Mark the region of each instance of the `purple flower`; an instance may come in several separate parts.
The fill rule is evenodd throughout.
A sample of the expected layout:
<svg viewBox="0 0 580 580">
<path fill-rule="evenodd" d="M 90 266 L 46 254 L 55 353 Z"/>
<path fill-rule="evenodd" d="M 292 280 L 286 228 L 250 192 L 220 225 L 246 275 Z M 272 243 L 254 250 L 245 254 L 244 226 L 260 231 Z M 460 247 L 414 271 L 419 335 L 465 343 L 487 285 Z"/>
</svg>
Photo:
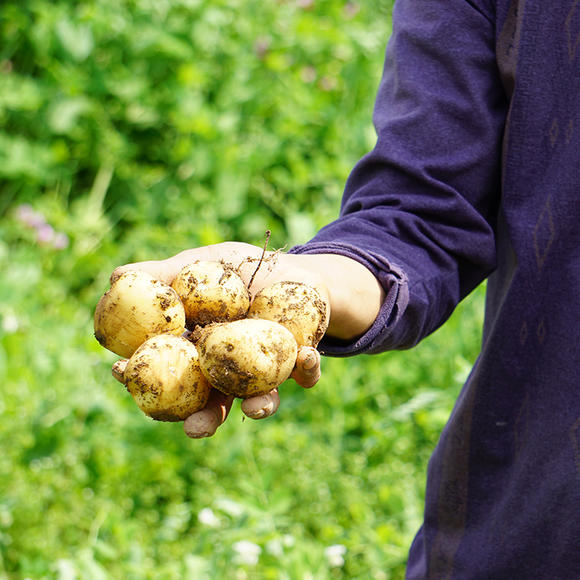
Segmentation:
<svg viewBox="0 0 580 580">
<path fill-rule="evenodd" d="M 53 239 L 52 244 L 55 249 L 60 250 L 66 249 L 69 245 L 69 240 L 68 236 L 64 233 L 60 232 L 56 232 Z"/>
<path fill-rule="evenodd" d="M 38 228 L 46 225 L 46 221 L 43 215 L 35 210 L 28 204 L 21 204 L 16 209 L 16 218 L 23 224 L 29 227 L 34 228 Z"/>
<path fill-rule="evenodd" d="M 50 244 L 54 243 L 55 236 L 55 232 L 53 228 L 49 224 L 45 223 L 35 228 L 37 232 L 36 238 L 39 244 L 44 245 Z"/>
</svg>

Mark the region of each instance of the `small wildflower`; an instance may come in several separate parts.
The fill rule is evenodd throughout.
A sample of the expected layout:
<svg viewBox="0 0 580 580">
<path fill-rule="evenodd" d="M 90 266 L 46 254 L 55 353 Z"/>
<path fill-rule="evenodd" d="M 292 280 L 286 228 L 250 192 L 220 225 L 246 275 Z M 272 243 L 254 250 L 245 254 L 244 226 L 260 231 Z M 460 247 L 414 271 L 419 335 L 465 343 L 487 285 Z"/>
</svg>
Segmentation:
<svg viewBox="0 0 580 580">
<path fill-rule="evenodd" d="M 353 1 L 349 1 L 345 4 L 344 8 L 344 12 L 346 17 L 349 18 L 353 18 L 360 11 L 360 7 L 358 3 Z"/>
<path fill-rule="evenodd" d="M 17 207 L 15 212 L 17 220 L 26 226 L 32 228 L 38 228 L 46 225 L 46 221 L 43 215 L 35 210 L 28 204 L 22 204 Z"/>
<path fill-rule="evenodd" d="M 333 77 L 328 76 L 324 76 L 320 81 L 320 87 L 323 91 L 328 92 L 333 90 L 336 89 L 337 85 L 337 79 Z"/>
<path fill-rule="evenodd" d="M 39 244 L 44 245 L 51 244 L 54 242 L 55 234 L 53 227 L 46 223 L 36 227 L 36 237 Z"/>
<path fill-rule="evenodd" d="M 269 51 L 271 44 L 271 39 L 268 37 L 259 37 L 254 44 L 254 51 L 259 59 L 264 59 Z"/>
<path fill-rule="evenodd" d="M 234 559 L 235 563 L 253 566 L 257 565 L 262 549 L 255 543 L 245 540 L 234 543 L 233 548 L 236 553 Z"/>
<path fill-rule="evenodd" d="M 65 559 L 58 559 L 55 565 L 56 571 L 59 579 L 64 580 L 75 580 L 78 578 L 77 571 L 72 561 Z"/>
<path fill-rule="evenodd" d="M 55 249 L 61 250 L 66 249 L 69 245 L 69 238 L 65 233 L 61 232 L 56 232 L 53 240 L 52 244 Z"/>
<path fill-rule="evenodd" d="M 62 250 L 68 247 L 69 243 L 69 238 L 65 233 L 55 231 L 53 227 L 48 223 L 43 214 L 35 210 L 28 204 L 21 204 L 16 208 L 15 215 L 16 219 L 22 224 L 28 228 L 35 230 L 37 242 L 41 245 L 49 245 L 58 250 Z"/>
<path fill-rule="evenodd" d="M 276 557 L 280 557 L 283 556 L 284 551 L 282 542 L 279 538 L 275 538 L 269 541 L 268 541 L 265 547 L 266 552 Z"/>
<path fill-rule="evenodd" d="M 314 4 L 314 0 L 297 0 L 297 4 L 299 8 L 301 8 L 305 10 L 309 10 L 313 8 Z"/>
<path fill-rule="evenodd" d="M 304 83 L 311 83 L 315 81 L 317 77 L 316 69 L 312 66 L 306 66 L 301 69 L 300 73 L 301 79 Z"/>
<path fill-rule="evenodd" d="M 2 317 L 2 329 L 5 333 L 10 334 L 17 332 L 20 326 L 18 318 L 12 313 L 8 313 Z"/>
<path fill-rule="evenodd" d="M 211 508 L 207 507 L 201 510 L 198 515 L 198 519 L 200 523 L 209 527 L 219 527 L 220 521 Z"/>
<path fill-rule="evenodd" d="M 328 562 L 331 567 L 341 567 L 345 564 L 344 556 L 347 550 L 345 546 L 340 544 L 328 546 L 324 551 L 324 554 Z"/>
<path fill-rule="evenodd" d="M 227 498 L 223 498 L 217 500 L 214 505 L 219 510 L 223 512 L 232 517 L 238 517 L 242 516 L 245 512 L 244 507 L 240 504 L 234 501 Z"/>
</svg>

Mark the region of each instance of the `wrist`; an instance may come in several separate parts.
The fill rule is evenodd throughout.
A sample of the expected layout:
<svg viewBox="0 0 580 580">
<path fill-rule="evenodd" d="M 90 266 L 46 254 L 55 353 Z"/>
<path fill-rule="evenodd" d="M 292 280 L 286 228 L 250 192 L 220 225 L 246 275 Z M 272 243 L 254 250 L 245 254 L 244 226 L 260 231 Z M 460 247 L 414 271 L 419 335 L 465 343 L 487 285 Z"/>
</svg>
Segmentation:
<svg viewBox="0 0 580 580">
<path fill-rule="evenodd" d="M 330 305 L 330 319 L 327 335 L 337 339 L 350 341 L 365 333 L 374 322 L 383 303 L 385 292 L 378 280 L 364 265 L 348 257 L 336 254 L 285 254 L 284 258 L 295 268 L 307 273 L 304 282 L 311 284 L 325 292 Z"/>
</svg>

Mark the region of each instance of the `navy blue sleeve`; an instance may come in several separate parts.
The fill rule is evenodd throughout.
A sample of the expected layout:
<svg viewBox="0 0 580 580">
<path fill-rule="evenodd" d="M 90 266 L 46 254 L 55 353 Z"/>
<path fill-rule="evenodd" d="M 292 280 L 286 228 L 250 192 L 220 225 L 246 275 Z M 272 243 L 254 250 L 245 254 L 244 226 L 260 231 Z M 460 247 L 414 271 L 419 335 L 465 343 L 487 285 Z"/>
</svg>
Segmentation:
<svg viewBox="0 0 580 580">
<path fill-rule="evenodd" d="M 338 253 L 354 258 L 368 267 L 384 286 L 387 297 L 376 322 L 366 334 L 350 344 L 341 344 L 326 338 L 320 347 L 326 354 L 341 356 L 411 347 L 443 323 L 461 300 L 495 268 L 495 224 L 500 192 L 501 142 L 508 106 L 496 64 L 494 24 L 485 13 L 466 0 L 396 0 L 393 13 L 393 33 L 387 45 L 385 63 L 373 117 L 377 135 L 376 146 L 354 168 L 347 182 L 339 218 L 322 229 L 309 243 L 292 248 L 291 253 Z"/>
</svg>

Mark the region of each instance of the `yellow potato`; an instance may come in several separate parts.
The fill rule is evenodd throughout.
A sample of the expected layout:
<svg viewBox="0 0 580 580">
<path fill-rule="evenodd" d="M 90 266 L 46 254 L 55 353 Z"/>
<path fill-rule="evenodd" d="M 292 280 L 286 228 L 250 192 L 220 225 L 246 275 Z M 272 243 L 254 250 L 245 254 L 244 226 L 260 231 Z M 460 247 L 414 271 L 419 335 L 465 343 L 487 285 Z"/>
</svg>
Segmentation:
<svg viewBox="0 0 580 580">
<path fill-rule="evenodd" d="M 257 293 L 249 309 L 247 317 L 274 321 L 286 327 L 293 335 L 298 345 L 316 347 L 324 335 L 328 326 L 328 305 L 315 288 L 303 283 L 287 281 L 282 281 L 264 288 Z"/>
<path fill-rule="evenodd" d="M 202 371 L 212 386 L 227 394 L 242 398 L 265 394 L 285 381 L 290 375 L 295 365 L 297 353 L 297 344 L 291 333 L 284 327 L 272 321 L 243 319 L 231 322 L 212 325 L 204 330 L 198 343 L 200 365 Z"/>
<path fill-rule="evenodd" d="M 184 305 L 188 327 L 192 329 L 197 325 L 205 325 L 209 323 L 231 321 L 244 318 L 248 310 L 250 302 L 249 292 L 242 280 L 231 266 L 219 262 L 203 261 L 197 261 L 185 267 L 172 282 L 172 286 L 180 297 Z"/>
<path fill-rule="evenodd" d="M 164 333 L 180 335 L 185 331 L 185 311 L 178 295 L 170 286 L 141 271 L 128 271 L 120 276 L 98 302 L 94 316 L 95 337 L 102 346 L 122 357 L 130 357 L 140 345 L 149 338 Z"/>
<path fill-rule="evenodd" d="M 121 379 L 139 407 L 145 414 L 156 420 L 163 421 L 180 421 L 206 406 L 211 387 L 200 370 L 198 352 L 195 346 L 185 338 L 167 334 L 150 338 L 136 350 L 123 369 Z"/>
</svg>

